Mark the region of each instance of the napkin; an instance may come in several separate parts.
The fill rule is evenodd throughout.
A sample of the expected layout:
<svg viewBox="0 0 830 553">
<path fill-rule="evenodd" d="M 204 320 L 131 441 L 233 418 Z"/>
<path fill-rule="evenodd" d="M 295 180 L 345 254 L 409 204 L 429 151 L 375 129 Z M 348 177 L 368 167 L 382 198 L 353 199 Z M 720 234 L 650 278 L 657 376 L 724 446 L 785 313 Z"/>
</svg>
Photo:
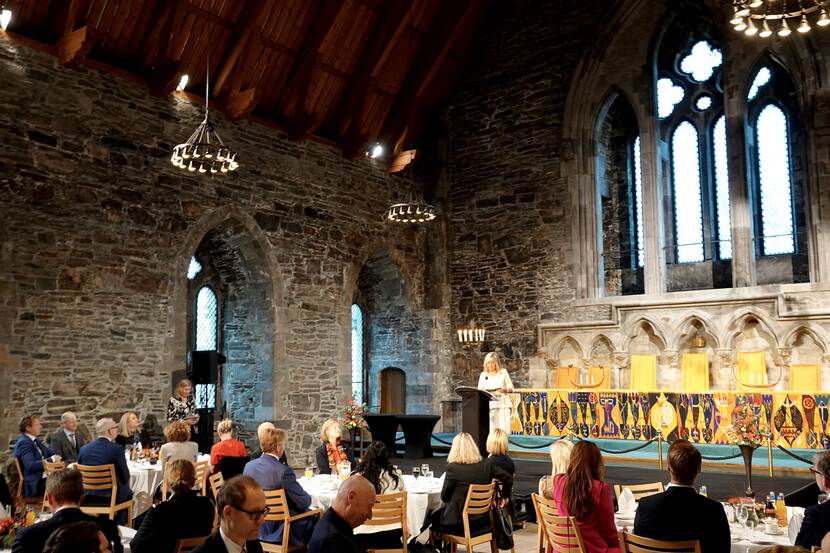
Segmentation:
<svg viewBox="0 0 830 553">
<path fill-rule="evenodd" d="M 623 489 L 618 500 L 618 510 L 620 515 L 625 515 L 634 516 L 637 508 L 637 503 L 630 488 L 623 488 Z"/>
<path fill-rule="evenodd" d="M 790 543 L 795 543 L 799 531 L 803 520 L 803 514 L 795 511 L 789 521 L 788 528 L 788 534 L 790 539 Z"/>
</svg>

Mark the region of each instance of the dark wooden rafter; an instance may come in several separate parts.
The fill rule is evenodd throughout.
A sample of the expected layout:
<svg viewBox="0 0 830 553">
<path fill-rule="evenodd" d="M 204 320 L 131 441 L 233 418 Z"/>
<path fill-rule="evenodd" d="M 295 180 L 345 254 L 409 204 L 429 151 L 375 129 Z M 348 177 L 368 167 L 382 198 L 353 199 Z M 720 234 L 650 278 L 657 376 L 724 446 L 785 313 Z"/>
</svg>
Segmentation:
<svg viewBox="0 0 830 553">
<path fill-rule="evenodd" d="M 300 139 L 306 137 L 309 129 L 318 124 L 317 119 L 321 115 L 306 112 L 303 105 L 310 86 L 314 69 L 318 62 L 320 47 L 338 19 L 343 16 L 346 11 L 350 6 L 350 2 L 346 2 L 339 0 L 321 0 L 306 38 L 292 64 L 286 80 L 287 85 L 280 97 L 279 103 L 288 109 L 291 121 L 289 125 L 289 135 L 294 139 Z M 294 106 L 292 114 L 290 108 Z"/>
<path fill-rule="evenodd" d="M 392 148 L 392 155 L 397 155 L 406 145 L 406 141 L 412 137 L 414 125 L 423 114 L 419 112 L 424 106 L 419 105 L 424 95 L 433 85 L 435 78 L 451 53 L 463 31 L 481 14 L 484 0 L 470 0 L 454 19 L 441 14 L 437 14 L 409 72 L 393 105 L 389 111 L 380 132 L 381 140 Z"/>
<path fill-rule="evenodd" d="M 365 101 L 369 91 L 373 86 L 373 76 L 391 54 L 400 36 L 410 24 L 411 10 L 416 1 L 412 0 L 392 0 L 387 9 L 381 16 L 382 24 L 376 25 L 358 62 L 354 73 L 336 108 L 333 113 L 339 116 L 338 129 L 341 136 L 348 137 L 351 129 L 356 136 L 360 133 L 359 122 L 355 122 L 365 108 Z"/>
<path fill-rule="evenodd" d="M 63 28 L 63 32 L 57 43 L 58 60 L 60 64 L 65 65 L 76 64 L 83 60 L 95 44 L 96 40 L 100 38 L 100 34 L 89 24 L 76 30 L 74 27 L 77 21 L 81 0 L 71 0 L 66 13 L 66 17 Z"/>
<path fill-rule="evenodd" d="M 239 63 L 253 40 L 260 35 L 260 30 L 263 20 L 272 9 L 275 0 L 247 0 L 243 7 L 236 25 L 228 42 L 228 47 L 222 56 L 218 65 L 219 69 L 214 87 L 214 96 L 221 96 L 232 74 L 236 68 L 238 73 L 242 73 L 237 67 L 244 65 Z"/>
</svg>

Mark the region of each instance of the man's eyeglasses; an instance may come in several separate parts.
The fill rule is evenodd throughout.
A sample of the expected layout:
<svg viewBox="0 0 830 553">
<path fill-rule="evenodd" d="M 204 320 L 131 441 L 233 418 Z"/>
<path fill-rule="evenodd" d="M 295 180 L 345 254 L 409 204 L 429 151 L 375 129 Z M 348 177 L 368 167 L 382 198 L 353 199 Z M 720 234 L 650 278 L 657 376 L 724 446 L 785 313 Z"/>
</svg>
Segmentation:
<svg viewBox="0 0 830 553">
<path fill-rule="evenodd" d="M 815 475 L 820 475 L 824 477 L 825 475 L 813 467 L 809 467 L 811 468 L 809 470 Z"/>
<path fill-rule="evenodd" d="M 254 522 L 260 522 L 268 515 L 270 511 L 270 507 L 266 506 L 263 510 L 259 511 L 248 511 L 239 507 L 235 507 L 231 506 L 235 509 L 244 513 L 248 515 L 250 519 Z"/>
</svg>

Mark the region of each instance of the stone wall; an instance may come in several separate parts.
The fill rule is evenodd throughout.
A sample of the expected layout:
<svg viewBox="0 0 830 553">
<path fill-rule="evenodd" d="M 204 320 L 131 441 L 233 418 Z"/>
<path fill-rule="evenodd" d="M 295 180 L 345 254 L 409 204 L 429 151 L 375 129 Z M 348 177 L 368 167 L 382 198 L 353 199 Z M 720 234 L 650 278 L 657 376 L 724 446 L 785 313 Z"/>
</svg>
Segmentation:
<svg viewBox="0 0 830 553">
<path fill-rule="evenodd" d="M 168 161 L 172 146 L 186 138 L 201 120 L 201 109 L 180 97 L 152 98 L 143 85 L 84 68 L 61 68 L 53 57 L 2 39 L 0 57 L 0 248 L 0 433 L 5 441 L 14 437 L 18 419 L 25 413 L 42 414 L 48 432 L 55 428 L 61 411 L 74 409 L 88 427 L 99 416 L 129 408 L 163 417 L 175 372 L 183 369 L 187 347 L 187 263 L 207 234 L 232 230 L 223 243 L 243 257 L 256 250 L 256 262 L 248 265 L 247 282 L 258 286 L 226 289 L 226 300 L 252 308 L 228 315 L 228 323 L 238 326 L 247 349 L 237 351 L 233 332 L 225 332 L 225 346 L 238 362 L 238 377 L 228 392 L 242 400 L 232 408 L 249 424 L 268 417 L 288 428 L 291 453 L 312 446 L 323 418 L 339 413 L 350 386 L 349 308 L 358 271 L 368 257 L 382 248 L 393 249 L 402 271 L 410 277 L 412 302 L 424 294 L 424 231 L 387 225 L 380 218 L 392 197 L 399 197 L 406 182 L 363 159 L 345 160 L 338 149 L 311 141 L 291 142 L 281 133 L 249 121 L 230 124 L 218 116 L 215 122 L 225 141 L 238 151 L 242 169 L 227 178 L 194 178 L 176 171 Z M 272 323 L 250 328 L 248 322 L 263 317 Z M 271 325 L 273 340 L 264 334 Z"/>
</svg>

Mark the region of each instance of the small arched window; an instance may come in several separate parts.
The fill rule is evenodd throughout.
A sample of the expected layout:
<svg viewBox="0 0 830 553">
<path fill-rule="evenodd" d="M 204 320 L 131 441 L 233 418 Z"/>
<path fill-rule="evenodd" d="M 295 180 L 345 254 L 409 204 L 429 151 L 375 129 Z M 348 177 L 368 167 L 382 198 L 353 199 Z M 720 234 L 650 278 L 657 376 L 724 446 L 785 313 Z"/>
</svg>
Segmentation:
<svg viewBox="0 0 830 553">
<path fill-rule="evenodd" d="M 205 285 L 200 288 L 197 294 L 196 301 L 195 324 L 195 350 L 202 351 L 208 350 L 213 351 L 217 350 L 218 303 L 216 294 L 210 286 Z"/>
<path fill-rule="evenodd" d="M 672 175 L 674 206 L 674 214 L 677 262 L 681 263 L 700 262 L 704 260 L 703 227 L 699 138 L 697 130 L 691 122 L 684 120 L 678 124 L 672 136 L 671 144 L 672 150 Z"/>
<path fill-rule="evenodd" d="M 351 335 L 352 357 L 352 395 L 358 404 L 364 403 L 364 389 L 365 383 L 364 356 L 363 313 L 361 307 L 357 304 L 352 304 L 351 309 Z"/>
</svg>

